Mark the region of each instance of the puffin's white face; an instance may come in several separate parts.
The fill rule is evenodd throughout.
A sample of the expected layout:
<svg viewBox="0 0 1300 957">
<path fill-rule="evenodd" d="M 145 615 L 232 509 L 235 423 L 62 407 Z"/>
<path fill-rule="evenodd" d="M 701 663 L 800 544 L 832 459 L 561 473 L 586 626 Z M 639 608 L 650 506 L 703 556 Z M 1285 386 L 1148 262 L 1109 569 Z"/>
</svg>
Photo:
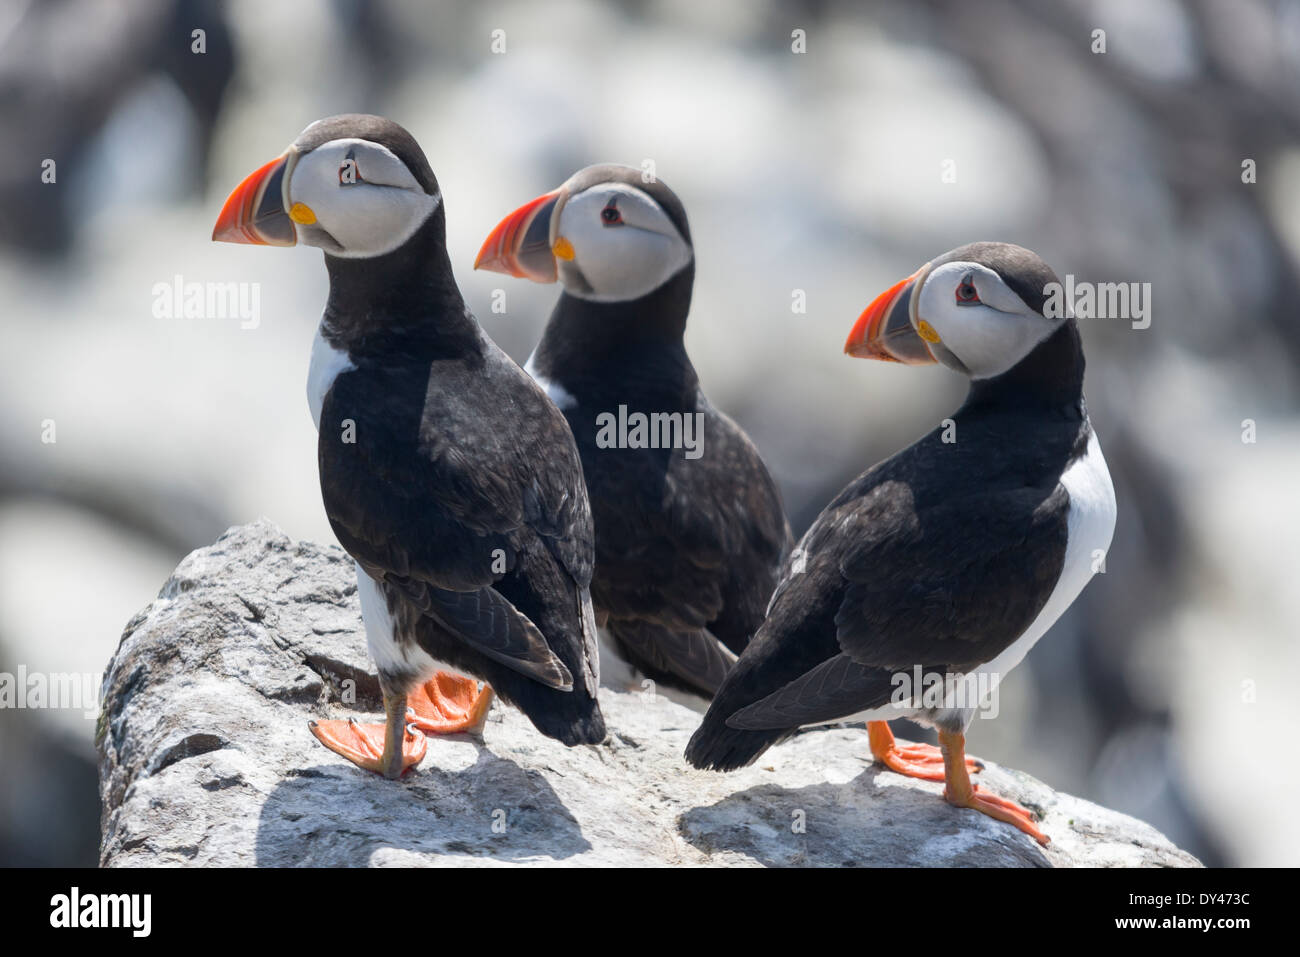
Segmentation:
<svg viewBox="0 0 1300 957">
<path fill-rule="evenodd" d="M 297 227 L 299 242 L 321 248 L 335 256 L 347 258 L 375 257 L 392 251 L 406 242 L 437 208 L 441 196 L 427 194 L 404 163 L 386 147 L 360 138 L 335 139 L 297 157 L 286 170 L 287 192 L 285 206 Z"/>
<path fill-rule="evenodd" d="M 581 170 L 562 186 L 527 203 L 504 218 L 486 238 L 476 260 L 475 269 L 486 269 L 545 283 L 561 281 L 569 295 L 596 302 L 625 302 L 638 299 L 664 285 L 693 261 L 693 249 L 660 202 L 634 182 L 626 182 L 629 167 L 598 166 Z"/>
<path fill-rule="evenodd" d="M 601 183 L 568 197 L 561 207 L 558 222 L 552 221 L 552 250 L 559 261 L 559 278 L 568 293 L 585 299 L 603 302 L 634 300 L 654 290 L 684 268 L 692 259 L 692 250 L 662 207 L 650 195 L 626 183 Z"/>
<path fill-rule="evenodd" d="M 914 294 L 909 305 L 913 327 L 939 361 L 978 379 L 999 375 L 1013 367 L 1059 326 L 1059 320 L 1047 319 L 1025 303 L 992 269 L 975 262 L 955 261 L 936 266 L 924 277 L 919 293 Z"/>
<path fill-rule="evenodd" d="M 214 241 L 287 246 L 305 243 L 342 258 L 365 258 L 383 255 L 400 247 L 425 223 L 441 202 L 440 194 L 429 195 L 404 162 L 388 148 L 370 140 L 339 137 L 304 152 L 295 145 L 245 178 L 229 196 L 213 230 Z"/>
</svg>

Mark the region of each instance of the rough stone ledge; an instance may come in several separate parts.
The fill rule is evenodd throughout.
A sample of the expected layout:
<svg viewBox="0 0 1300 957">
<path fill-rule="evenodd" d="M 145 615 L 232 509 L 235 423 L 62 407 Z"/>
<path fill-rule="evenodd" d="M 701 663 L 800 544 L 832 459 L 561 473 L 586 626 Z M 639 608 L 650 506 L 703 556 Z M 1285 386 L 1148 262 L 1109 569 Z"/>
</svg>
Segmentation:
<svg viewBox="0 0 1300 957">
<path fill-rule="evenodd" d="M 269 521 L 237 527 L 182 561 L 155 601 L 130 621 L 106 673 L 104 705 L 97 732 L 102 810 L 101 862 L 106 866 L 602 865 L 1197 866 L 1198 862 L 1144 822 L 1055 791 L 1024 774 L 991 764 L 981 777 L 996 791 L 1042 812 L 1052 843 L 1045 851 L 1015 829 L 941 802 L 941 785 L 904 778 L 873 766 L 860 728 L 810 731 L 768 752 L 755 767 L 727 775 L 689 770 L 680 756 L 699 716 L 661 697 L 603 688 L 602 703 L 612 734 L 602 746 L 568 749 L 538 734 L 517 711 L 497 705 L 481 743 L 462 737 L 432 739 L 423 765 L 397 783 L 361 771 L 321 747 L 307 731 L 308 718 L 379 712 L 378 686 L 366 654 L 351 562 L 339 548 L 292 541 Z M 347 689 L 355 691 L 356 706 L 340 704 Z"/>
</svg>

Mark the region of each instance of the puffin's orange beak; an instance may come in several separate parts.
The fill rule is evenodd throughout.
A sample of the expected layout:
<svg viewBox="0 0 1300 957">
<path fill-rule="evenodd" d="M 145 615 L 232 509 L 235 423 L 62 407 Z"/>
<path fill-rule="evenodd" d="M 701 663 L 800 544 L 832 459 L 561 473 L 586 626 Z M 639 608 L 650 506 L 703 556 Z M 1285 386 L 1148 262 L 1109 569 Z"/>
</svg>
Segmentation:
<svg viewBox="0 0 1300 957">
<path fill-rule="evenodd" d="M 499 272 L 544 283 L 556 282 L 558 276 L 556 258 L 573 259 L 572 246 L 562 237 L 553 234 L 558 223 L 558 212 L 567 196 L 567 189 L 560 187 L 525 204 L 504 218 L 486 238 L 475 261 L 474 268 Z"/>
<path fill-rule="evenodd" d="M 213 231 L 212 240 L 223 242 L 293 246 L 297 242 L 296 229 L 286 209 L 285 188 L 286 178 L 296 154 L 291 150 L 247 176 L 232 192 L 224 204 Z"/>
<path fill-rule="evenodd" d="M 892 286 L 873 300 L 856 322 L 845 343 L 844 351 L 851 356 L 917 365 L 934 363 L 936 359 L 913 325 L 910 314 L 912 298 L 929 267 L 928 263 L 910 276 Z"/>
</svg>

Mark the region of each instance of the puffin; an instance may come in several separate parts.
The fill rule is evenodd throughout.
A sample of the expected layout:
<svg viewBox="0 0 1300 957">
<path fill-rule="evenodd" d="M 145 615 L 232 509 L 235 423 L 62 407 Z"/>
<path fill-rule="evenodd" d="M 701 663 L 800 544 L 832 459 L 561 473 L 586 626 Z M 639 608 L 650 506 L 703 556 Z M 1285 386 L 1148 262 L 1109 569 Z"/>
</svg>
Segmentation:
<svg viewBox="0 0 1300 957">
<path fill-rule="evenodd" d="M 485 240 L 474 267 L 546 283 L 559 281 L 563 288 L 538 345 L 525 366 L 565 414 L 578 445 L 595 521 L 596 561 L 591 590 L 600 626 L 628 684 L 643 676 L 674 699 L 701 712 L 759 625 L 792 539 L 778 489 L 749 436 L 706 398 L 683 341 L 692 295 L 695 257 L 683 203 L 663 181 L 628 166 L 604 164 L 584 168 L 559 187 L 509 213 Z"/>
<path fill-rule="evenodd" d="M 309 409 L 317 428 L 320 489 L 330 526 L 353 561 L 368 648 L 377 668 L 386 720 L 383 725 L 317 720 L 308 725 L 320 743 L 365 769 L 395 779 L 423 758 L 429 733 L 480 733 L 495 695 L 521 710 L 539 731 L 570 746 L 603 741 L 606 731 L 597 699 L 599 658 L 590 586 L 594 557 L 592 519 L 577 451 L 566 421 L 541 387 L 489 339 L 466 306 L 454 278 L 445 243 L 445 212 L 439 184 L 415 138 L 384 117 L 348 113 L 312 122 L 281 155 L 252 173 L 230 194 L 213 231 L 216 241 L 287 246 L 301 243 L 323 249 L 330 290 L 312 347 L 307 385 Z"/>
<path fill-rule="evenodd" d="M 1006 822 L 1045 845 L 1048 841 L 1027 809 L 972 785 L 969 774 L 981 766 L 965 754 L 965 731 L 987 696 L 1073 602 L 1101 565 L 1116 524 L 1114 488 L 1084 402 L 1084 357 L 1076 319 L 1046 315 L 1043 309 L 1056 274 L 1035 252 L 1010 243 L 976 242 L 943 254 L 878 296 L 859 317 L 843 347 L 850 356 L 915 365 L 940 363 L 970 379 L 966 401 L 945 422 L 907 448 L 860 474 L 820 513 L 786 563 L 762 626 L 723 683 L 685 752 L 690 766 L 724 771 L 742 767 L 802 727 L 866 720 L 871 754 L 888 769 L 943 783 L 946 802 Z M 898 746 L 885 721 L 905 717 L 938 730 L 939 746 Z"/>
</svg>

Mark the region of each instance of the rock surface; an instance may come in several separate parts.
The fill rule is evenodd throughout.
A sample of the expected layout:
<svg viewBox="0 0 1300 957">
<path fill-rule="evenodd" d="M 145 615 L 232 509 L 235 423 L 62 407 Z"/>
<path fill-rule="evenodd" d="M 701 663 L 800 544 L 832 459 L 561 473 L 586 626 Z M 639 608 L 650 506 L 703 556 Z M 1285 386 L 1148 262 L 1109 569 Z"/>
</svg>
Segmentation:
<svg viewBox="0 0 1300 957">
<path fill-rule="evenodd" d="M 431 739 L 424 763 L 398 783 L 363 772 L 320 746 L 307 731 L 308 718 L 379 713 L 378 686 L 366 654 L 352 563 L 339 548 L 293 542 L 273 525 L 264 521 L 236 528 L 184 559 L 155 601 L 129 622 L 106 674 L 98 738 L 102 811 L 101 862 L 107 866 L 203 865 L 284 866 L 562 864 L 644 866 L 670 865 L 1195 866 L 1198 862 L 1141 821 L 1057 792 L 1021 773 L 990 764 L 981 777 L 995 791 L 1041 812 L 1052 844 L 1044 851 L 1023 834 L 976 813 L 951 809 L 940 799 L 941 785 L 908 779 L 872 766 L 862 730 L 840 727 L 806 733 L 768 752 L 756 766 L 728 775 L 690 770 L 680 756 L 698 715 L 659 696 L 604 688 L 601 697 L 611 735 L 602 746 L 568 749 L 540 735 L 520 713 L 497 703 L 481 743 L 464 736 Z M 355 705 L 342 703 L 355 688 Z"/>
</svg>

